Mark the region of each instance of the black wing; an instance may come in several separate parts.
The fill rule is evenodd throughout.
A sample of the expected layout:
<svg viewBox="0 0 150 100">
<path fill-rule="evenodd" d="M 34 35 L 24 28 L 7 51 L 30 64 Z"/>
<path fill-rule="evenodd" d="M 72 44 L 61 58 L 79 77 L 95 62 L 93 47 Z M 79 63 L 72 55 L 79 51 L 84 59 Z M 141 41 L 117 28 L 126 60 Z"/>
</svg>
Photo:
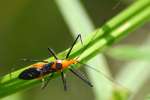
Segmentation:
<svg viewBox="0 0 150 100">
<path fill-rule="evenodd" d="M 29 80 L 34 79 L 40 77 L 41 73 L 42 72 L 38 69 L 34 68 L 30 68 L 25 70 L 19 75 L 19 78 L 25 80 Z"/>
</svg>

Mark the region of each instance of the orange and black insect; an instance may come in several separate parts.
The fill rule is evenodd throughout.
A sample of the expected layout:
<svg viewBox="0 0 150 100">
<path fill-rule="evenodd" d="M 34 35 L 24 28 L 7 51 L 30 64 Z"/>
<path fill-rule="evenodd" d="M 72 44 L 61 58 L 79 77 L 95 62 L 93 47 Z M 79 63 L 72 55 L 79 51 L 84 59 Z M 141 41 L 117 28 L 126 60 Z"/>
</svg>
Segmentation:
<svg viewBox="0 0 150 100">
<path fill-rule="evenodd" d="M 66 79 L 65 75 L 63 71 L 64 71 L 64 69 L 68 68 L 72 73 L 80 79 L 82 80 L 91 87 L 93 87 L 93 85 L 89 82 L 87 78 L 86 78 L 71 67 L 72 65 L 78 63 L 77 58 L 71 59 L 69 59 L 69 56 L 72 50 L 78 39 L 80 39 L 82 44 L 82 42 L 81 35 L 79 34 L 73 43 L 66 56 L 65 59 L 58 59 L 58 58 L 55 53 L 52 49 L 48 48 L 49 52 L 55 59 L 56 60 L 52 62 L 42 61 L 44 63 L 33 64 L 32 67 L 29 68 L 20 73 L 19 78 L 25 80 L 30 80 L 34 79 L 39 78 L 43 80 L 44 80 L 44 76 L 50 74 L 51 72 L 51 75 L 47 77 L 49 78 L 47 80 L 43 81 L 43 85 L 42 88 L 45 88 L 47 85 L 49 81 L 54 74 L 54 73 L 59 72 L 61 73 L 61 77 L 63 82 L 64 88 L 64 90 L 67 90 Z M 39 60 L 34 60 L 37 61 Z"/>
</svg>

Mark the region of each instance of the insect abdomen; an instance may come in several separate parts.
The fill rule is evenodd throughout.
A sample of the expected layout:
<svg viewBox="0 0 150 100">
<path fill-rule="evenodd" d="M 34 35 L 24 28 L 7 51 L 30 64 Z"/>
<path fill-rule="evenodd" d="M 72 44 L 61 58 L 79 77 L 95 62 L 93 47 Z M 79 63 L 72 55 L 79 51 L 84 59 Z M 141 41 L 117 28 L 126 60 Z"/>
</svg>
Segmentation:
<svg viewBox="0 0 150 100">
<path fill-rule="evenodd" d="M 41 74 L 41 70 L 40 70 L 36 68 L 32 67 L 32 68 L 27 69 L 22 72 L 19 76 L 20 79 L 29 80 L 34 79 L 40 77 Z"/>
</svg>

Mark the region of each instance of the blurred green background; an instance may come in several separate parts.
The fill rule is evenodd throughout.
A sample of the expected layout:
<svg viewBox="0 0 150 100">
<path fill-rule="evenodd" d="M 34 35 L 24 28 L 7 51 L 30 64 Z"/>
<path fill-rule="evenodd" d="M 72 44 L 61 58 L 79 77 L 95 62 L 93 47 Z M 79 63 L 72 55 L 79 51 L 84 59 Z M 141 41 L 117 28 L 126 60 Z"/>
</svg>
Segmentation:
<svg viewBox="0 0 150 100">
<path fill-rule="evenodd" d="M 61 14 L 59 9 L 54 0 L 13 0 L 6 0 L 4 1 L 0 1 L 0 74 L 1 76 L 5 74 L 10 72 L 12 68 L 18 69 L 18 66 L 22 66 L 32 64 L 29 62 L 21 62 L 20 60 L 21 58 L 38 59 L 44 59 L 48 57 L 47 47 L 53 48 L 57 53 L 66 49 L 72 44 L 73 38 L 70 31 Z M 92 88 L 90 88 L 81 81 L 77 79 L 70 74 L 69 73 L 67 79 L 69 86 L 69 91 L 64 92 L 62 84 L 60 78 L 55 79 L 49 83 L 49 86 L 44 90 L 40 90 L 40 84 L 36 86 L 31 89 L 18 93 L 13 96 L 5 98 L 4 100 L 25 100 L 29 99 L 36 100 L 77 100 L 75 99 L 82 100 L 94 100 L 95 96 L 93 92 Z M 134 1 L 128 0 L 81 0 L 81 4 L 85 7 L 86 11 L 96 27 L 99 27 L 104 24 L 107 20 L 111 18 L 127 7 L 127 6 Z M 150 29 L 148 28 L 150 25 L 148 24 L 143 27 L 135 32 L 131 34 L 126 38 L 113 46 L 112 48 L 118 45 L 122 45 L 127 44 L 139 46 L 143 43 L 148 36 Z M 124 64 L 128 63 L 130 61 L 119 61 L 107 55 L 106 54 L 107 62 L 114 76 L 116 75 Z M 133 98 L 136 100 L 143 100 L 140 98 L 143 98 L 145 93 L 149 91 L 150 89 L 143 87 L 141 91 L 138 95 Z M 148 85 L 148 82 L 144 83 Z"/>
</svg>

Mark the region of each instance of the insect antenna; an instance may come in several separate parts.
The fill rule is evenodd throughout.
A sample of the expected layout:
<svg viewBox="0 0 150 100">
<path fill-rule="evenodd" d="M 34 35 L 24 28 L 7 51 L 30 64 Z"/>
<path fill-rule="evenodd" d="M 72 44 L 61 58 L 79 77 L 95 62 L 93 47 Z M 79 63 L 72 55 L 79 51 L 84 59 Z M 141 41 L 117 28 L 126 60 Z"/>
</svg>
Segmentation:
<svg viewBox="0 0 150 100">
<path fill-rule="evenodd" d="M 19 60 L 22 60 L 20 61 L 29 62 L 41 62 L 48 63 L 48 61 L 44 60 L 31 59 L 23 58 Z"/>
<path fill-rule="evenodd" d="M 92 66 L 86 64 L 79 61 L 77 61 L 82 67 L 82 64 L 84 68 L 85 67 L 91 69 L 96 72 L 100 74 L 101 75 L 102 75 L 111 82 L 114 84 L 112 85 L 117 85 L 122 87 L 128 90 L 130 90 L 128 88 L 115 81 L 115 80 L 107 75 L 103 72 L 97 69 L 92 67 Z"/>
</svg>

